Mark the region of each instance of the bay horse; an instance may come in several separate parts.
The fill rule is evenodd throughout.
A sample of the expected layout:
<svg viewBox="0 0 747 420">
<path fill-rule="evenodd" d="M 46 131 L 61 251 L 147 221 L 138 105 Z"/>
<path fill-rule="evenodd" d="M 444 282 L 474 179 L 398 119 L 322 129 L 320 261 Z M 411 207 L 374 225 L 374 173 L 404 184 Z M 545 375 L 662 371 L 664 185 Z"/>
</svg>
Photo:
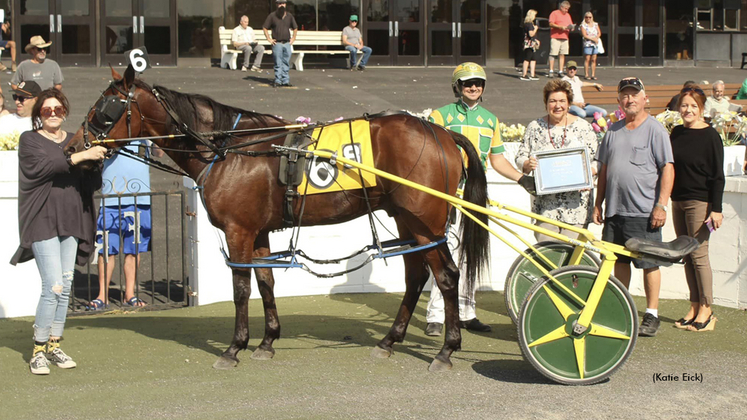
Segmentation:
<svg viewBox="0 0 747 420">
<path fill-rule="evenodd" d="M 283 144 L 283 137 L 239 148 L 244 151 L 268 152 L 259 157 L 228 153 L 205 172 L 215 156 L 213 152 L 225 141 L 225 147 L 268 137 L 267 133 L 198 140 L 201 133 L 277 126 L 279 132 L 289 121 L 224 105 L 206 96 L 180 93 L 161 86 L 151 87 L 137 77 L 130 66 L 122 77 L 112 68 L 113 81 L 93 107 L 65 151 L 69 154 L 80 150 L 95 140 L 89 129 L 96 124 L 97 113 L 106 114 L 101 104 L 110 101 L 127 104 L 127 112 L 114 113 L 104 136 L 115 140 L 141 136 L 162 136 L 186 131 L 193 134 L 186 137 L 154 140 L 178 166 L 199 184 L 204 183 L 201 193 L 211 223 L 224 232 L 231 262 L 245 263 L 270 255 L 269 233 L 283 228 L 283 211 L 285 188 L 278 180 L 280 153 L 271 153 L 273 144 Z M 481 207 L 487 204 L 487 185 L 485 173 L 476 150 L 466 137 L 410 115 L 398 114 L 369 118 L 375 168 L 454 196 L 464 176 L 464 199 Z M 304 226 L 333 224 L 351 220 L 381 208 L 395 219 L 400 239 L 413 239 L 420 245 L 434 243 L 445 236 L 451 205 L 444 200 L 382 178 L 377 178 L 376 186 L 366 188 L 368 204 L 359 190 L 307 195 L 301 221 Z M 422 290 L 432 272 L 445 300 L 445 343 L 428 368 L 433 372 L 452 368 L 450 355 L 462 346 L 458 319 L 458 283 L 460 274 L 445 241 L 437 246 L 404 255 L 406 290 L 390 332 L 372 349 L 372 357 L 386 358 L 392 355 L 394 342 L 402 342 Z M 250 291 L 251 268 L 232 268 L 235 315 L 235 330 L 230 345 L 214 364 L 213 368 L 226 369 L 238 366 L 238 352 L 248 347 L 248 302 Z M 274 357 L 273 341 L 280 337 L 280 325 L 275 303 L 273 274 L 271 268 L 254 268 L 264 308 L 265 332 L 263 339 L 250 357 L 263 360 Z M 488 232 L 467 217 L 463 217 L 460 229 L 462 262 L 466 267 L 466 280 L 472 285 L 486 266 L 488 258 Z M 301 214 L 301 200 L 295 200 L 292 207 L 296 221 Z M 122 146 L 124 142 L 104 143 L 109 148 Z M 459 147 L 467 153 L 466 169 Z M 477 215 L 486 224 L 487 216 Z"/>
</svg>

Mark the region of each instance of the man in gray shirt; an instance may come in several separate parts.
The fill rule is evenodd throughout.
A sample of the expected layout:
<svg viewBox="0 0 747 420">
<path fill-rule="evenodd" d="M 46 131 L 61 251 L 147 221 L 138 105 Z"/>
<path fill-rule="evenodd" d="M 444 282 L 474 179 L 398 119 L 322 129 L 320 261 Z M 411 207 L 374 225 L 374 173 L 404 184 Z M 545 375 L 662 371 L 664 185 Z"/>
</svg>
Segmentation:
<svg viewBox="0 0 747 420">
<path fill-rule="evenodd" d="M 358 15 L 351 15 L 349 21 L 349 25 L 342 30 L 342 42 L 346 50 L 350 51 L 350 65 L 351 71 L 357 68 L 362 71 L 364 70 L 372 51 L 371 47 L 364 46 L 363 39 L 360 31 L 357 27 L 358 21 Z M 358 53 L 362 53 L 362 57 L 360 59 L 357 57 Z"/>
<path fill-rule="evenodd" d="M 48 47 L 53 43 L 44 41 L 41 36 L 33 36 L 25 49 L 33 58 L 26 60 L 19 64 L 16 72 L 11 79 L 11 85 L 14 90 L 23 81 L 34 81 L 44 90 L 54 87 L 60 91 L 62 88 L 63 77 L 59 66 L 54 60 L 48 59 L 46 57 Z"/>
<path fill-rule="evenodd" d="M 622 245 L 630 238 L 635 237 L 661 241 L 661 228 L 666 222 L 667 205 L 672 190 L 674 178 L 673 156 L 670 139 L 666 129 L 645 111 L 646 97 L 644 85 L 639 78 L 622 79 L 618 86 L 618 102 L 626 114 L 626 118 L 612 125 L 602 142 L 596 157 L 600 164 L 597 195 L 592 220 L 597 224 L 604 222 L 602 240 Z M 644 284 L 647 306 L 639 332 L 640 336 L 654 336 L 659 329 L 658 304 L 661 276 L 658 266 L 649 262 L 633 260 L 635 267 L 644 270 Z M 618 255 L 614 272 L 625 287 L 629 287 L 631 273 L 630 258 Z M 606 199 L 606 211 L 602 218 L 602 204 Z"/>
</svg>

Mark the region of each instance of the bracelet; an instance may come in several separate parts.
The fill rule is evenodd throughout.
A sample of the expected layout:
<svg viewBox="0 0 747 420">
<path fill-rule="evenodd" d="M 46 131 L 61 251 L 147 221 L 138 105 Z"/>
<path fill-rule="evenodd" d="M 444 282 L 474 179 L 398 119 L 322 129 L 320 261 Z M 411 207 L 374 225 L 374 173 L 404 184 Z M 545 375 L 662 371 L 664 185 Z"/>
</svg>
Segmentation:
<svg viewBox="0 0 747 420">
<path fill-rule="evenodd" d="M 66 161 L 70 167 L 74 167 L 75 165 L 72 160 L 72 154 L 66 156 Z"/>
</svg>

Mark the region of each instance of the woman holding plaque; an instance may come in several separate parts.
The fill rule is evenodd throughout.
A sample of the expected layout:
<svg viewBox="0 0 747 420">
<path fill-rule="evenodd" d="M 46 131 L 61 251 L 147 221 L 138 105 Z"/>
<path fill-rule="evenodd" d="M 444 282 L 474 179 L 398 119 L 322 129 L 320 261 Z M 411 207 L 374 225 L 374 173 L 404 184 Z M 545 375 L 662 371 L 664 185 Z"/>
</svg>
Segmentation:
<svg viewBox="0 0 747 420">
<path fill-rule="evenodd" d="M 718 132 L 703 120 L 704 105 L 706 98 L 704 92 L 696 85 L 684 88 L 680 93 L 677 107 L 683 119 L 683 125 L 674 128 L 670 136 L 674 158 L 675 178 L 671 196 L 673 225 L 677 236 L 686 235 L 697 239 L 700 244 L 698 248 L 684 259 L 684 267 L 690 294 L 690 309 L 684 317 L 674 323 L 677 328 L 693 331 L 708 331 L 714 329 L 716 320 L 711 309 L 713 299 L 712 286 L 713 282 L 708 252 L 708 243 L 710 234 L 721 226 L 723 218 L 722 211 L 722 199 L 725 181 L 723 171 L 724 150 Z"/>
<path fill-rule="evenodd" d="M 515 161 L 518 168 L 527 175 L 537 168 L 538 162 L 535 156 L 536 152 L 568 148 L 585 147 L 588 152 L 589 160 L 593 161 L 597 151 L 598 142 L 592 126 L 585 120 L 569 114 L 568 110 L 573 101 L 572 87 L 568 82 L 556 79 L 547 83 L 543 90 L 543 98 L 547 115 L 529 123 Z M 590 191 L 571 191 L 552 194 L 533 196 L 531 211 L 544 217 L 582 228 L 587 226 L 590 219 L 589 212 L 591 205 Z M 535 220 L 537 226 L 568 236 L 577 237 L 577 234 L 550 224 Z M 539 242 L 554 239 L 538 232 L 534 235 Z M 596 170 L 592 165 L 592 173 L 596 175 Z"/>
</svg>

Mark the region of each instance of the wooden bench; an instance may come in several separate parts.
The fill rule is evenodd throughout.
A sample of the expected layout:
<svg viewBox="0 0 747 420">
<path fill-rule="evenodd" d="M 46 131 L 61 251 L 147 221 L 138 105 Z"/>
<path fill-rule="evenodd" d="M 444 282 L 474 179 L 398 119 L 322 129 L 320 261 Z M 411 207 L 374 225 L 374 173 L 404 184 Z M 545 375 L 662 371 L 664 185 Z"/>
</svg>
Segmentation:
<svg viewBox="0 0 747 420">
<path fill-rule="evenodd" d="M 292 52 L 290 63 L 299 71 L 303 71 L 303 60 L 306 54 L 320 54 L 325 55 L 350 54 L 347 50 L 342 49 L 342 31 L 300 31 L 299 29 L 294 43 L 291 47 Z M 231 40 L 233 29 L 227 29 L 221 26 L 219 29 L 219 34 L 221 49 L 221 68 L 229 68 L 233 70 L 237 69 L 237 61 L 238 55 L 243 51 L 234 49 Z M 266 38 L 262 29 L 254 29 L 253 31 L 255 38 L 259 44 L 265 46 L 265 54 L 272 54 L 271 46 L 269 42 Z M 338 47 L 341 49 L 325 49 L 329 47 Z"/>
<path fill-rule="evenodd" d="M 652 115 L 656 115 L 664 111 L 671 98 L 682 90 L 682 85 L 653 85 L 651 86 L 646 86 L 646 93 L 649 98 L 647 109 Z M 604 107 L 617 106 L 617 86 L 603 86 L 604 91 L 598 91 L 593 87 L 583 87 L 582 91 L 585 101 L 597 106 Z M 731 95 L 725 95 L 733 97 L 742 85 L 738 83 L 725 83 L 725 91 L 734 93 Z M 732 100 L 729 102 L 740 105 L 747 105 L 747 100 Z M 711 85 L 703 86 L 705 95 L 709 96 L 711 92 Z"/>
</svg>

